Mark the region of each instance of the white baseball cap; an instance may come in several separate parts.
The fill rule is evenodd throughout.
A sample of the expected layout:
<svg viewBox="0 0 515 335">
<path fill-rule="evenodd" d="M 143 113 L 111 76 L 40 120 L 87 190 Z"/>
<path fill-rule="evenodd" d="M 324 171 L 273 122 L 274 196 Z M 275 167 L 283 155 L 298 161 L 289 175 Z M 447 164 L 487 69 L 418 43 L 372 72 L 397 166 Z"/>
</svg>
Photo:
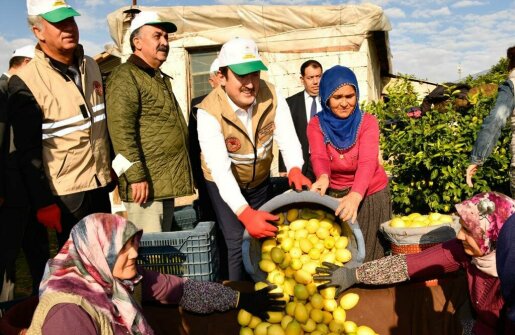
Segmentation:
<svg viewBox="0 0 515 335">
<path fill-rule="evenodd" d="M 215 58 L 211 64 L 210 69 L 210 73 L 214 73 L 219 71 L 219 62 L 218 58 Z"/>
<path fill-rule="evenodd" d="M 27 7 L 28 15 L 32 16 L 38 15 L 42 17 L 47 21 L 53 23 L 59 22 L 71 17 L 76 16 L 80 16 L 80 14 L 70 6 L 66 2 L 65 0 L 27 0 Z"/>
<path fill-rule="evenodd" d="M 17 57 L 21 57 L 34 58 L 34 52 L 35 46 L 33 45 L 27 45 L 16 49 L 13 53 L 11 57 L 12 58 Z"/>
<path fill-rule="evenodd" d="M 252 39 L 236 37 L 226 42 L 222 47 L 218 58 L 220 67 L 228 66 L 232 71 L 238 75 L 243 75 L 262 70 L 268 70 L 260 58 L 257 46 Z"/>
<path fill-rule="evenodd" d="M 158 26 L 164 29 L 168 33 L 172 33 L 178 30 L 177 29 L 176 25 L 171 22 L 165 22 L 161 20 L 156 12 L 152 11 L 142 11 L 137 14 L 131 22 L 130 28 L 129 30 L 131 34 L 136 30 L 145 25 L 153 25 Z"/>
</svg>

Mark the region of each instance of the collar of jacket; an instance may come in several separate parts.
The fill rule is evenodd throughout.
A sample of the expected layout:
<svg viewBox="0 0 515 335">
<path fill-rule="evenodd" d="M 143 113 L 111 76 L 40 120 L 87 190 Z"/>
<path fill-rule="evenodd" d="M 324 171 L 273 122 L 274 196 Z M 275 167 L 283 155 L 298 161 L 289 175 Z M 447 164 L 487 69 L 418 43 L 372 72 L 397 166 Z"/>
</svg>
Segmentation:
<svg viewBox="0 0 515 335">
<path fill-rule="evenodd" d="M 160 71 L 157 69 L 155 69 L 148 65 L 143 59 L 138 56 L 132 53 L 126 61 L 135 65 L 142 70 L 151 76 L 154 76 L 157 71 Z"/>
<path fill-rule="evenodd" d="M 68 65 L 62 63 L 50 57 L 43 52 L 38 44 L 35 49 L 35 57 L 44 58 L 53 68 L 57 70 L 64 75 L 66 75 L 66 71 L 68 67 Z M 82 68 L 84 57 L 84 53 L 82 44 L 78 44 L 74 52 L 74 59 L 75 65 L 77 65 L 83 74 L 83 68 Z"/>
</svg>

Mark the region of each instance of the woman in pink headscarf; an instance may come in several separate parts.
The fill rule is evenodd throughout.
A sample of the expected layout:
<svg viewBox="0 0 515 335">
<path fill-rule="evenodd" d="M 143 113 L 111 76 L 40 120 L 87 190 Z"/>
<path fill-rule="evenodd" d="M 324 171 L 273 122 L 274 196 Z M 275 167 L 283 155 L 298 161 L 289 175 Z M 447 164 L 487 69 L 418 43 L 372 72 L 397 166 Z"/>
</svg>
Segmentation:
<svg viewBox="0 0 515 335">
<path fill-rule="evenodd" d="M 320 289 L 330 286 L 336 287 L 338 294 L 356 283 L 374 285 L 391 284 L 409 280 L 421 280 L 434 278 L 446 273 L 454 272 L 462 268 L 466 273 L 470 297 L 476 317 L 471 333 L 478 335 L 515 334 L 515 325 L 507 318 L 503 310 L 504 302 L 501 292 L 500 281 L 497 274 L 496 261 L 496 242 L 499 237 L 499 232 L 505 223 L 515 223 L 515 200 L 497 192 L 488 192 L 479 194 L 455 206 L 462 226 L 456 238 L 415 254 L 389 256 L 365 263 L 358 267 L 339 267 L 330 263 L 323 263 L 326 267 L 317 268 L 318 276 L 313 276 L 316 281 L 329 281 L 318 287 Z"/>
<path fill-rule="evenodd" d="M 265 319 L 268 318 L 267 310 L 282 310 L 285 302 L 276 300 L 277 294 L 269 292 L 272 286 L 252 293 L 241 293 L 219 283 L 196 281 L 142 269 L 136 266 L 139 243 L 143 231 L 138 229 L 130 222 L 120 216 L 108 214 L 92 214 L 83 219 L 73 227 L 69 238 L 56 257 L 48 261 L 44 277 L 40 286 L 40 300 L 26 335 L 47 335 L 66 334 L 97 335 L 132 334 L 150 335 L 155 334 L 143 315 L 137 296 L 141 296 L 143 301 L 148 300 L 158 301 L 165 304 L 178 304 L 186 310 L 201 313 L 210 313 L 216 311 L 224 311 L 234 308 L 242 308 Z M 132 294 L 137 290 L 142 294 Z"/>
</svg>

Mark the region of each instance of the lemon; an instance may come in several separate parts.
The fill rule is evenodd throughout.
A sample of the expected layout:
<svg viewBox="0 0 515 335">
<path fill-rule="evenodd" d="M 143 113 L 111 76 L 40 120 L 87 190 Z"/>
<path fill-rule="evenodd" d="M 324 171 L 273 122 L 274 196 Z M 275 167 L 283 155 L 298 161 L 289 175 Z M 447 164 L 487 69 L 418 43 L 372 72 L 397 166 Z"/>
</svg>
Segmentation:
<svg viewBox="0 0 515 335">
<path fill-rule="evenodd" d="M 276 268 L 276 264 L 270 260 L 266 259 L 263 259 L 259 262 L 259 266 L 261 270 L 268 273 L 272 271 Z"/>
<path fill-rule="evenodd" d="M 308 284 L 307 283 L 306 287 L 308 291 L 309 295 L 309 296 L 313 296 L 316 292 L 317 294 L 317 285 L 313 282 L 312 282 Z"/>
<path fill-rule="evenodd" d="M 296 284 L 294 287 L 294 295 L 297 299 L 302 300 L 307 300 L 308 296 L 309 298 L 309 293 L 305 285 L 301 284 Z"/>
<path fill-rule="evenodd" d="M 328 249 L 332 249 L 335 245 L 336 240 L 335 239 L 333 236 L 328 236 L 323 242 L 325 248 Z"/>
<path fill-rule="evenodd" d="M 310 251 L 313 247 L 312 243 L 306 238 L 304 238 L 299 241 L 300 247 L 301 250 L 305 253 L 309 253 Z"/>
<path fill-rule="evenodd" d="M 292 321 L 294 320 L 292 316 L 288 315 L 285 315 L 281 321 L 281 327 L 284 329 L 286 329 L 287 325 Z"/>
<path fill-rule="evenodd" d="M 316 273 L 316 268 L 318 267 L 318 263 L 317 263 L 313 261 L 309 261 L 302 266 L 302 270 L 303 270 L 309 274 L 312 275 Z"/>
<path fill-rule="evenodd" d="M 284 335 L 285 333 L 284 329 L 278 324 L 272 324 L 272 325 L 268 327 L 267 331 L 267 335 Z"/>
<path fill-rule="evenodd" d="M 323 311 L 324 315 L 323 323 L 327 325 L 329 324 L 332 319 L 333 321 L 333 318 L 332 313 L 331 313 L 327 311 Z"/>
<path fill-rule="evenodd" d="M 319 248 L 312 248 L 308 253 L 309 257 L 314 260 L 318 260 L 321 256 L 321 252 Z"/>
<path fill-rule="evenodd" d="M 351 309 L 355 307 L 359 301 L 359 295 L 355 293 L 346 293 L 340 300 L 340 305 L 343 309 L 347 310 Z"/>
<path fill-rule="evenodd" d="M 331 235 L 334 236 L 340 236 L 342 232 L 342 229 L 340 225 L 335 223 L 333 223 L 331 228 L 329 230 Z"/>
<path fill-rule="evenodd" d="M 279 324 L 284 316 L 284 312 L 274 311 L 268 311 L 269 319 L 266 321 L 272 324 Z"/>
<path fill-rule="evenodd" d="M 309 234 L 307 238 L 308 238 L 308 240 L 314 245 L 321 241 L 318 238 L 315 234 Z"/>
<path fill-rule="evenodd" d="M 329 329 L 327 325 L 329 322 L 328 320 L 327 324 L 325 323 L 321 323 L 317 324 L 316 329 L 316 331 L 318 331 L 322 333 L 322 334 L 326 334 L 329 333 Z"/>
<path fill-rule="evenodd" d="M 285 252 L 279 247 L 275 246 L 277 247 L 273 247 L 270 252 L 270 256 L 272 261 L 277 264 L 281 264 L 283 261 L 285 256 Z"/>
<path fill-rule="evenodd" d="M 332 253 L 327 253 L 322 255 L 320 259 L 321 262 L 325 262 L 334 263 L 336 259 L 336 258 L 335 254 L 331 252 Z"/>
<path fill-rule="evenodd" d="M 316 293 L 314 294 L 313 294 L 310 300 L 310 301 L 312 305 L 315 309 L 322 309 L 324 305 L 324 299 L 321 294 Z"/>
<path fill-rule="evenodd" d="M 342 249 L 347 247 L 348 245 L 348 238 L 345 236 L 341 236 L 336 239 L 335 246 L 338 249 Z"/>
<path fill-rule="evenodd" d="M 291 255 L 289 253 L 285 253 L 284 256 L 283 260 L 279 265 L 280 268 L 284 270 L 289 267 L 290 264 L 292 259 Z"/>
<path fill-rule="evenodd" d="M 255 316 L 252 316 L 252 317 L 249 324 L 248 325 L 249 328 L 254 329 L 256 328 L 258 324 L 262 322 L 262 321 L 259 317 Z"/>
<path fill-rule="evenodd" d="M 300 258 L 302 255 L 302 250 L 300 248 L 294 247 L 290 250 L 289 254 L 290 252 L 291 257 L 295 259 L 296 258 Z"/>
<path fill-rule="evenodd" d="M 317 308 L 313 308 L 310 312 L 310 318 L 317 323 L 321 323 L 323 321 L 323 317 L 324 315 L 322 310 Z"/>
<path fill-rule="evenodd" d="M 301 327 L 305 332 L 310 333 L 316 329 L 316 324 L 314 320 L 310 319 L 308 319 L 305 324 L 301 324 Z"/>
<path fill-rule="evenodd" d="M 297 303 L 293 301 L 292 302 L 288 302 L 285 307 L 285 311 L 287 315 L 294 316 L 295 311 Z"/>
<path fill-rule="evenodd" d="M 299 240 L 303 239 L 307 238 L 309 234 L 307 230 L 305 229 L 300 229 L 296 231 L 294 237 L 295 239 L 301 241 Z"/>
<path fill-rule="evenodd" d="M 281 242 L 280 247 L 281 247 L 283 251 L 288 252 L 291 250 L 294 244 L 294 242 L 293 238 L 289 237 L 285 237 Z"/>
<path fill-rule="evenodd" d="M 240 330 L 239 335 L 253 335 L 254 333 L 251 328 L 247 327 L 242 327 Z"/>
<path fill-rule="evenodd" d="M 316 232 L 317 237 L 322 240 L 326 239 L 330 234 L 328 229 L 324 227 L 320 227 Z"/>
<path fill-rule="evenodd" d="M 357 328 L 357 324 L 355 322 L 348 320 L 344 322 L 343 326 L 346 333 L 352 333 L 356 332 Z"/>
<path fill-rule="evenodd" d="M 269 285 L 265 282 L 262 281 L 260 282 L 255 283 L 254 288 L 255 291 L 257 291 L 264 288 L 268 286 Z"/>
<path fill-rule="evenodd" d="M 346 314 L 345 310 L 341 307 L 336 307 L 333 312 L 333 319 L 343 325 L 346 319 Z"/>
<path fill-rule="evenodd" d="M 296 270 L 298 270 L 302 268 L 302 261 L 300 259 L 296 258 L 293 258 L 290 264 L 291 269 Z"/>
<path fill-rule="evenodd" d="M 287 221 L 291 223 L 297 219 L 299 214 L 299 213 L 298 209 L 292 208 L 287 211 L 286 217 Z"/>
<path fill-rule="evenodd" d="M 277 220 L 278 225 L 282 225 L 283 224 L 285 220 L 285 217 L 284 212 L 283 214 L 282 212 L 276 215 L 279 217 L 278 222 Z"/>
<path fill-rule="evenodd" d="M 309 317 L 307 316 L 309 315 L 307 311 L 305 306 L 301 303 L 297 303 L 294 313 L 294 317 L 299 323 L 304 324 L 306 323 Z"/>
<path fill-rule="evenodd" d="M 316 219 L 310 219 L 306 225 L 306 230 L 311 234 L 315 234 L 318 229 L 320 225 L 319 226 L 319 221 Z"/>
<path fill-rule="evenodd" d="M 326 288 L 321 290 L 320 292 L 321 296 L 325 299 L 334 299 L 335 297 L 336 290 L 335 287 L 328 287 Z"/>
<path fill-rule="evenodd" d="M 370 328 L 370 327 L 363 325 L 362 325 L 357 328 L 356 333 L 358 335 L 375 335 L 375 331 Z"/>
<path fill-rule="evenodd" d="M 268 252 L 274 247 L 278 244 L 277 243 L 275 239 L 267 239 L 263 241 L 261 247 L 262 252 Z"/>
<path fill-rule="evenodd" d="M 329 326 L 330 331 L 336 333 L 336 334 L 340 334 L 343 330 L 343 323 L 338 322 L 334 319 L 330 321 L 328 326 Z"/>
<path fill-rule="evenodd" d="M 337 249 L 336 252 L 336 260 L 341 262 L 344 263 L 345 263 L 351 260 L 352 256 L 351 252 L 347 249 Z"/>
<path fill-rule="evenodd" d="M 237 316 L 237 320 L 239 325 L 243 327 L 247 326 L 250 322 L 252 317 L 252 314 L 243 309 L 240 309 Z"/>
<path fill-rule="evenodd" d="M 298 321 L 294 320 L 287 324 L 285 331 L 285 335 L 299 335 L 303 334 L 303 331 Z"/>
<path fill-rule="evenodd" d="M 406 224 L 404 220 L 403 220 L 399 217 L 395 217 L 392 219 L 391 220 L 389 225 L 394 228 L 401 228 L 406 227 Z"/>
<path fill-rule="evenodd" d="M 324 310 L 331 312 L 335 311 L 338 306 L 338 303 L 333 299 L 325 299 L 324 302 Z M 334 319 L 334 314 L 333 317 Z"/>
<path fill-rule="evenodd" d="M 267 335 L 267 329 L 271 324 L 267 322 L 262 322 L 258 325 L 257 325 L 254 331 L 254 335 Z"/>
<path fill-rule="evenodd" d="M 302 269 L 298 270 L 297 270 L 294 275 L 294 279 L 299 283 L 304 284 L 309 284 L 313 280 L 311 275 L 309 273 Z"/>
</svg>

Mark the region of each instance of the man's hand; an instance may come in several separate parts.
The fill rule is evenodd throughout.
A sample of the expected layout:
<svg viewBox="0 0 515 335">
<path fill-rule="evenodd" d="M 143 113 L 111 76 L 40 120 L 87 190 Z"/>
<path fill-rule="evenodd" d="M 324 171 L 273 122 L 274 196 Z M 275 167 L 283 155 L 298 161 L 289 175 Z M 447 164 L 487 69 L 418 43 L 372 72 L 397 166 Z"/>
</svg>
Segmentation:
<svg viewBox="0 0 515 335">
<path fill-rule="evenodd" d="M 335 212 L 335 215 L 340 217 L 341 221 L 349 221 L 353 223 L 357 220 L 357 213 L 359 205 L 362 199 L 362 197 L 359 193 L 355 192 L 350 192 L 349 194 L 341 198 L 338 206 Z"/>
<path fill-rule="evenodd" d="M 255 238 L 274 237 L 277 231 L 277 227 L 267 222 L 268 221 L 277 221 L 279 217 L 268 212 L 255 210 L 248 206 L 238 215 L 238 218 L 244 225 L 251 236 Z"/>
<path fill-rule="evenodd" d="M 57 232 L 60 233 L 62 232 L 61 219 L 61 210 L 56 204 L 52 204 L 52 205 L 38 209 L 36 213 L 37 221 L 44 225 L 46 227 L 50 229 L 56 229 Z"/>
<path fill-rule="evenodd" d="M 293 188 L 297 191 L 301 191 L 303 190 L 303 186 L 306 186 L 308 190 L 311 188 L 312 184 L 310 180 L 302 174 L 302 173 L 299 167 L 293 167 L 288 173 L 288 185 Z"/>
<path fill-rule="evenodd" d="M 473 187 L 472 177 L 476 174 L 478 169 L 478 165 L 476 164 L 471 164 L 467 167 L 466 174 L 466 182 L 469 187 Z"/>
<path fill-rule="evenodd" d="M 133 202 L 137 203 L 141 205 L 147 202 L 149 190 L 148 192 L 148 182 L 146 181 L 142 181 L 144 182 L 140 182 L 131 184 L 132 196 Z"/>
<path fill-rule="evenodd" d="M 329 178 L 327 174 L 322 174 L 311 187 L 311 191 L 313 191 L 320 194 L 321 196 L 325 195 L 326 191 L 329 186 Z"/>
<path fill-rule="evenodd" d="M 317 287 L 319 291 L 324 289 L 328 287 L 336 287 L 336 297 L 338 297 L 342 292 L 346 290 L 357 282 L 356 273 L 356 263 L 350 262 L 345 265 L 341 267 L 329 262 L 324 262 L 321 264 L 325 267 L 317 267 L 316 271 L 318 275 L 313 276 L 313 281 L 329 281 Z"/>
</svg>

